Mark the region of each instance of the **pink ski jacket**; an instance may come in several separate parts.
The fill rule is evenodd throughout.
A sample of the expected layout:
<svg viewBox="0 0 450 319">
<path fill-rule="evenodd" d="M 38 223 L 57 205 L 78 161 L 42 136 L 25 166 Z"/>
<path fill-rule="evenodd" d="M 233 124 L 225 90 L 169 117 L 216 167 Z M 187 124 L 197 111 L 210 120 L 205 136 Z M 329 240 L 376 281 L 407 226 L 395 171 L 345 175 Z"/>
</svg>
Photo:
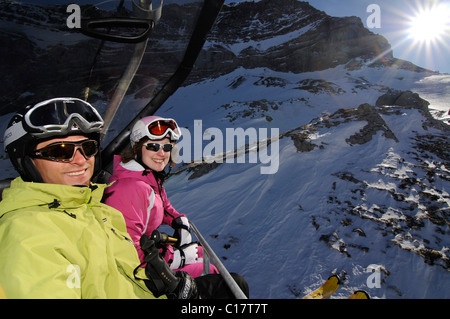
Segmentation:
<svg viewBox="0 0 450 319">
<path fill-rule="evenodd" d="M 105 190 L 105 203 L 113 207 L 122 212 L 126 222 L 127 230 L 137 249 L 139 257 L 142 263 L 145 253 L 141 250 L 139 242 L 143 234 L 149 235 L 162 224 L 170 226 L 175 218 L 186 215 L 178 213 L 168 200 L 164 187 L 157 182 L 151 171 L 145 169 L 137 162 L 133 160 L 127 163 L 122 163 L 119 155 L 114 157 L 114 169 L 113 174 L 110 178 L 109 183 L 114 183 Z"/>
<path fill-rule="evenodd" d="M 153 174 L 150 170 L 145 170 L 143 166 L 133 160 L 127 163 L 121 163 L 121 157 L 116 155 L 114 158 L 114 168 L 113 175 L 109 178 L 109 183 L 113 183 L 106 189 L 104 200 L 106 204 L 115 208 L 123 214 L 129 234 L 136 247 L 141 263 L 144 259 L 144 253 L 140 247 L 140 237 L 145 234 L 150 236 L 152 232 L 163 224 L 171 226 L 174 219 L 185 215 L 177 212 L 168 199 L 164 187 L 155 178 Z M 203 262 L 197 262 L 199 263 L 189 264 L 178 270 L 187 271 L 192 277 L 196 277 L 200 276 L 203 270 Z M 169 246 L 163 257 L 170 265 L 174 252 L 172 246 Z M 210 273 L 218 273 L 217 268 L 210 264 Z M 198 246 L 198 257 L 203 257 L 202 247 Z"/>
</svg>

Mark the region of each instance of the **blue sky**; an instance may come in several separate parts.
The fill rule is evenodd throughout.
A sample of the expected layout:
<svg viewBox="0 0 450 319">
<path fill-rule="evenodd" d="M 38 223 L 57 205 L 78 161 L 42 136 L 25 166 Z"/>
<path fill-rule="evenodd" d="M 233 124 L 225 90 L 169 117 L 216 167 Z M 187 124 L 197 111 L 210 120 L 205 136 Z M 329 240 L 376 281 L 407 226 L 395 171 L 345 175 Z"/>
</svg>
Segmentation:
<svg viewBox="0 0 450 319">
<path fill-rule="evenodd" d="M 346 16 L 356 16 L 360 17 L 364 25 L 369 28 L 372 32 L 385 36 L 393 47 L 394 57 L 407 60 L 419 66 L 444 73 L 450 73 L 450 0 L 310 0 L 309 3 L 314 7 L 325 12 L 330 15 L 339 17 Z M 433 41 L 417 41 L 408 31 L 410 27 L 410 20 L 433 5 L 435 6 L 440 5 L 447 9 L 447 16 L 445 28 L 442 35 Z M 377 5 L 379 9 L 379 19 L 376 19 L 376 11 L 367 9 L 371 9 L 370 5 Z M 368 27 L 368 19 L 370 23 L 380 22 L 379 26 L 373 25 Z M 247 0 L 226 0 L 226 3 L 238 2 Z"/>
</svg>

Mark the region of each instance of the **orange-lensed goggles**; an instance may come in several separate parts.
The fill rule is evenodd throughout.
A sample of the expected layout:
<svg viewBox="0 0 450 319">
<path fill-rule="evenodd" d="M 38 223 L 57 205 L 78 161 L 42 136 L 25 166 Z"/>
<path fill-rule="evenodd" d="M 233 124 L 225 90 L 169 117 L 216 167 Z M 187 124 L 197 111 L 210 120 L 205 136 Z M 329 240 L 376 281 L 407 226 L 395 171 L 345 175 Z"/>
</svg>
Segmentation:
<svg viewBox="0 0 450 319">
<path fill-rule="evenodd" d="M 168 133 L 172 140 L 178 140 L 181 136 L 181 132 L 177 124 L 174 120 L 170 119 L 158 119 L 153 121 L 147 126 L 149 134 L 148 136 L 152 139 L 163 139 Z"/>
</svg>

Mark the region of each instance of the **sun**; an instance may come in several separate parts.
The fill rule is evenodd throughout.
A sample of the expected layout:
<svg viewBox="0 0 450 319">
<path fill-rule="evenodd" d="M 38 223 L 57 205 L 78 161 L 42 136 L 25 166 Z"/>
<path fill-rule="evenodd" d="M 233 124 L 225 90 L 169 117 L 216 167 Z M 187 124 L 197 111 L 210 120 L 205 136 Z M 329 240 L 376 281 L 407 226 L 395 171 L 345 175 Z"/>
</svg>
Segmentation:
<svg viewBox="0 0 450 319">
<path fill-rule="evenodd" d="M 432 42 L 438 40 L 447 32 L 450 27 L 450 7 L 443 5 L 439 5 L 429 8 L 424 8 L 417 12 L 415 16 L 410 19 L 409 26 L 409 37 L 414 40 L 420 42 Z"/>
</svg>

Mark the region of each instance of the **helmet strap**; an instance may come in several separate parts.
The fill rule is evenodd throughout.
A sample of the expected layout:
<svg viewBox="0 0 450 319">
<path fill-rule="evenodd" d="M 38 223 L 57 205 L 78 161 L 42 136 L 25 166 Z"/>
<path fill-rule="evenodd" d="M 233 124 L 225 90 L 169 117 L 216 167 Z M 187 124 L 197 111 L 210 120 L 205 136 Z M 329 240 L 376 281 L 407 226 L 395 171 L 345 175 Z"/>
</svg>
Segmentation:
<svg viewBox="0 0 450 319">
<path fill-rule="evenodd" d="M 37 182 L 42 183 L 44 182 L 41 175 L 35 166 L 32 160 L 29 156 L 24 156 L 22 165 L 24 169 L 23 170 L 20 174 L 23 180 L 29 182 Z"/>
</svg>

